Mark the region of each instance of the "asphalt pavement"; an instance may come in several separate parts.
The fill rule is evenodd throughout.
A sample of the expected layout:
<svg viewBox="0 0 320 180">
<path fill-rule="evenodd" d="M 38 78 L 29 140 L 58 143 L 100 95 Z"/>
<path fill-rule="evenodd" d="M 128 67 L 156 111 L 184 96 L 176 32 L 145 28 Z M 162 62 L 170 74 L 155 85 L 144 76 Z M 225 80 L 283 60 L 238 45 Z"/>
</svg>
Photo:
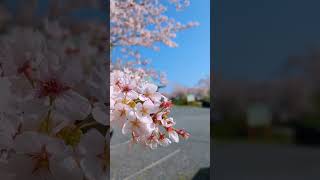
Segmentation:
<svg viewBox="0 0 320 180">
<path fill-rule="evenodd" d="M 199 179 L 198 177 L 199 171 L 210 166 L 210 128 L 209 124 L 210 120 L 210 113 L 209 109 L 202 108 L 182 107 L 174 107 L 171 115 L 177 123 L 176 127 L 186 129 L 192 136 L 187 140 L 183 140 L 179 143 L 171 144 L 170 146 L 165 148 L 161 147 L 155 150 L 149 150 L 136 146 L 129 148 L 128 137 L 123 136 L 119 131 L 115 131 L 111 141 L 111 148 L 110 157 L 111 161 L 110 165 L 111 177 L 112 180 L 184 180 Z M 209 177 L 202 175 L 200 179 L 210 179 Z"/>
<path fill-rule="evenodd" d="M 259 144 L 237 143 L 220 143 L 214 145 L 213 151 L 211 155 L 213 158 L 214 170 L 212 179 L 217 180 L 320 180 L 320 148 L 315 147 L 297 146 L 293 144 L 292 145 L 276 144 Z"/>
</svg>

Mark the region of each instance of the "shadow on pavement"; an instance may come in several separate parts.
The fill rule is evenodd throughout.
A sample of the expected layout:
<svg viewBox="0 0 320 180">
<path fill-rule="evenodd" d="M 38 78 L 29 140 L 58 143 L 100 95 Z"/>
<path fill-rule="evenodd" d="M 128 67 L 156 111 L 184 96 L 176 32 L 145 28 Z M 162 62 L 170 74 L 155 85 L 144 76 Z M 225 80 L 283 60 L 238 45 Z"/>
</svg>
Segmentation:
<svg viewBox="0 0 320 180">
<path fill-rule="evenodd" d="M 199 170 L 192 179 L 193 180 L 209 180 L 210 178 L 210 168 L 203 168 Z"/>
</svg>

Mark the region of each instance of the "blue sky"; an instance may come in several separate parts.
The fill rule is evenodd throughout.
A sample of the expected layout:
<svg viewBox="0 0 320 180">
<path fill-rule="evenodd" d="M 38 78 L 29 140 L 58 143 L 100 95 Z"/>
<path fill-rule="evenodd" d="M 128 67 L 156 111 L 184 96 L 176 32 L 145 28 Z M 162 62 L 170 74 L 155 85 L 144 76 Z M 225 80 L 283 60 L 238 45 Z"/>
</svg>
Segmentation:
<svg viewBox="0 0 320 180">
<path fill-rule="evenodd" d="M 185 30 L 177 34 L 175 41 L 180 45 L 176 48 L 171 48 L 163 46 L 160 46 L 160 51 L 156 52 L 152 50 L 148 50 L 144 49 L 141 51 L 143 56 L 150 58 L 152 61 L 152 66 L 156 69 L 167 73 L 169 84 L 164 90 L 165 91 L 170 92 L 175 83 L 187 86 L 192 86 L 197 84 L 198 80 L 210 75 L 210 0 L 191 0 L 190 6 L 185 10 L 176 12 L 174 9 L 169 9 L 168 15 L 183 23 L 190 21 L 196 21 L 200 23 L 200 26 Z"/>
</svg>

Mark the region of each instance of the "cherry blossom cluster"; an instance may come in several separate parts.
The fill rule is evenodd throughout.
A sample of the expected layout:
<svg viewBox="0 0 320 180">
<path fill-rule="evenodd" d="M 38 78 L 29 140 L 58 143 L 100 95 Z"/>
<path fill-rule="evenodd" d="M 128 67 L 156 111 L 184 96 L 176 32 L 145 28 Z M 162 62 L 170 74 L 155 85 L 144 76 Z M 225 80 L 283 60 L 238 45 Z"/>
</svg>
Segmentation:
<svg viewBox="0 0 320 180">
<path fill-rule="evenodd" d="M 110 40 L 112 46 L 141 46 L 148 47 L 157 48 L 156 43 L 160 42 L 170 47 L 177 47 L 177 45 L 172 39 L 176 37 L 176 33 L 182 30 L 198 25 L 198 22 L 190 22 L 186 24 L 182 24 L 174 19 L 167 16 L 165 13 L 167 11 L 167 7 L 158 0 L 111 0 L 110 3 Z M 169 0 L 169 2 L 174 4 L 178 10 L 184 7 L 189 5 L 189 1 L 185 0 Z"/>
<path fill-rule="evenodd" d="M 137 72 L 137 71 L 144 75 L 145 78 L 149 79 L 149 81 L 155 83 L 153 84 L 157 84 L 158 87 L 165 87 L 168 83 L 168 81 L 167 76 L 165 72 L 160 72 L 151 67 L 150 68 L 151 62 L 152 61 L 136 59 L 134 60 L 125 61 L 121 59 L 116 59 L 118 60 L 111 63 L 111 68 L 112 70 L 117 69 L 119 70 L 128 69 L 132 71 Z M 134 52 L 134 53 L 137 57 L 138 52 Z"/>
<path fill-rule="evenodd" d="M 157 85 L 160 87 L 166 86 L 168 82 L 165 72 L 158 72 L 151 68 L 146 68 L 146 66 L 151 60 L 143 58 L 139 51 L 139 48 L 144 47 L 151 48 L 155 50 L 159 50 L 159 44 L 161 43 L 169 47 L 177 47 L 177 44 L 173 40 L 178 32 L 198 25 L 198 22 L 189 22 L 184 25 L 173 18 L 169 17 L 166 13 L 170 4 L 175 6 L 178 11 L 190 5 L 189 0 L 169 0 L 165 1 L 153 0 L 110 0 L 110 42 L 111 50 L 120 49 L 122 56 L 118 57 L 116 62 L 121 61 L 126 61 L 126 67 L 130 62 L 129 66 L 133 67 L 135 65 L 143 65 L 144 70 L 153 80 L 157 81 Z M 124 63 L 117 63 L 122 65 Z"/>
<path fill-rule="evenodd" d="M 175 123 L 172 117 L 169 116 L 172 105 L 170 101 L 167 98 L 157 91 L 158 87 L 147 79 L 148 75 L 142 69 L 138 70 L 131 70 L 126 68 L 123 70 L 114 70 L 111 72 L 110 93 L 110 118 L 112 127 L 119 127 L 123 134 L 130 135 L 132 143 L 138 143 L 146 146 L 152 149 L 157 148 L 158 145 L 165 146 L 169 145 L 172 142 L 179 142 L 179 136 L 186 139 L 190 136 L 185 130 L 174 128 Z"/>
<path fill-rule="evenodd" d="M 75 35 L 55 22 L 44 21 L 41 30 L 28 27 L 22 27 L 16 26 L 8 29 L 8 33 L 0 34 L 0 149 L 0 180 L 38 179 L 55 180 L 61 179 L 78 180 L 86 179 L 91 180 L 105 180 L 109 173 L 109 142 L 107 128 L 109 124 L 108 111 L 108 91 L 109 64 L 105 58 L 105 51 L 101 50 L 101 45 L 98 37 L 99 33 L 94 30 Z"/>
<path fill-rule="evenodd" d="M 111 63 L 110 92 L 110 116 L 112 128 L 119 127 L 123 134 L 131 136 L 131 142 L 141 144 L 152 149 L 156 148 L 159 145 L 166 146 L 173 142 L 179 142 L 179 136 L 183 138 L 188 138 L 189 134 L 184 130 L 174 128 L 175 122 L 169 115 L 171 110 L 172 105 L 168 98 L 159 92 L 159 88 L 167 84 L 166 74 L 158 72 L 151 68 L 147 68 L 149 63 L 148 59 L 143 59 L 137 48 L 146 47 L 158 50 L 158 44 L 161 43 L 169 47 L 177 47 L 177 44 L 172 40 L 176 37 L 176 33 L 182 30 L 198 25 L 198 23 L 194 22 L 183 24 L 166 15 L 167 7 L 168 3 L 173 5 L 179 10 L 189 5 L 189 0 L 168 0 L 167 2 L 156 0 L 110 0 L 110 40 L 111 50 L 116 50 L 121 49 L 120 57 Z"/>
</svg>

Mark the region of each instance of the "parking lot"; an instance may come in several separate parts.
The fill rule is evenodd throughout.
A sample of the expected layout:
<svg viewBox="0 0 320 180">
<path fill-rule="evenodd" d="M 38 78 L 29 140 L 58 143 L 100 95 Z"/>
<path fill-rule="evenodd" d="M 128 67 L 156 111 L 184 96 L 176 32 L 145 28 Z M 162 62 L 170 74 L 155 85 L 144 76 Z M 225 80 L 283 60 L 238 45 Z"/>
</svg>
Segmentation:
<svg viewBox="0 0 320 180">
<path fill-rule="evenodd" d="M 180 107 L 175 107 L 172 112 L 172 116 L 177 123 L 177 128 L 185 128 L 192 136 L 187 140 L 183 140 L 177 144 L 172 144 L 166 148 L 161 147 L 155 150 L 145 150 L 137 146 L 131 149 L 128 148 L 128 138 L 116 131 L 111 141 L 111 153 L 110 151 L 111 165 L 110 169 L 112 180 L 127 180 L 131 179 L 152 180 L 179 180 L 198 179 L 194 176 L 203 168 L 208 168 L 210 164 L 210 128 L 209 124 L 210 118 L 210 110 L 202 108 Z"/>
</svg>

